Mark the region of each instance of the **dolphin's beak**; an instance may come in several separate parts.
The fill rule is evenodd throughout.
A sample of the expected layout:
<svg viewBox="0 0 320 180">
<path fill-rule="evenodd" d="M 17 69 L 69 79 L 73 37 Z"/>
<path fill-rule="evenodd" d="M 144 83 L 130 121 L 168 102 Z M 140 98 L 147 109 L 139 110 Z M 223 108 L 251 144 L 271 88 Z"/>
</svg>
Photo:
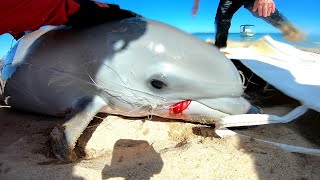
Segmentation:
<svg viewBox="0 0 320 180">
<path fill-rule="evenodd" d="M 161 110 L 155 111 L 156 115 L 168 118 L 178 119 L 182 119 L 190 121 L 208 123 L 213 124 L 220 119 L 230 115 L 243 114 L 249 113 L 250 114 L 256 114 L 260 112 L 260 109 L 254 106 L 249 102 L 245 99 L 241 97 L 227 97 L 223 98 L 208 99 L 194 100 L 189 100 L 181 101 L 172 105 L 169 111 Z"/>
<path fill-rule="evenodd" d="M 259 111 L 259 109 L 254 106 L 250 105 L 252 104 L 242 97 L 225 97 L 223 98 L 207 99 L 199 100 L 196 101 L 208 107 L 222 112 L 228 114 L 233 115 L 237 114 L 254 113 L 258 113 Z"/>
</svg>

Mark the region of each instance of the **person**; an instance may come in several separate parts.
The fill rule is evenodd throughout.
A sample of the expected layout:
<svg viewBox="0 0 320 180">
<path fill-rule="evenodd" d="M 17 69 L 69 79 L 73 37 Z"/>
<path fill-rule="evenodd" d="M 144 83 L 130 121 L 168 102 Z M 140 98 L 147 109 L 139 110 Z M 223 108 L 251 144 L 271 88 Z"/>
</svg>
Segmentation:
<svg viewBox="0 0 320 180">
<path fill-rule="evenodd" d="M 219 48 L 223 48 L 227 46 L 228 32 L 231 25 L 231 21 L 233 16 L 240 7 L 243 6 L 248 10 L 256 17 L 260 17 L 268 23 L 272 25 L 281 30 L 285 38 L 290 41 L 302 41 L 304 34 L 301 32 L 288 21 L 286 17 L 279 12 L 276 8 L 276 6 L 273 0 L 220 0 L 217 10 L 215 20 L 216 29 L 215 44 Z M 194 0 L 192 11 L 192 15 L 194 16 L 197 14 L 199 7 L 199 0 Z"/>
<path fill-rule="evenodd" d="M 142 17 L 139 15 L 130 11 L 121 9 L 118 5 L 101 3 L 90 0 L 5 0 L 1 2 L 0 11 L 0 35 L 7 33 L 9 33 L 16 39 L 18 39 L 24 35 L 25 31 L 34 31 L 45 25 L 69 25 L 76 28 L 79 28 L 118 19 L 134 17 Z"/>
</svg>

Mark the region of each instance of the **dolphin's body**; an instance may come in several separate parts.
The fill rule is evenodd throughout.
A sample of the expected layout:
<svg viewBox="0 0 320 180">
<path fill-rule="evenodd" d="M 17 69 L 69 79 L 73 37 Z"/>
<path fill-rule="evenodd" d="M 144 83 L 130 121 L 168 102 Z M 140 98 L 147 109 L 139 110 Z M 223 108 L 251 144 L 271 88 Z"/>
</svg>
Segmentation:
<svg viewBox="0 0 320 180">
<path fill-rule="evenodd" d="M 53 148 L 57 156 L 63 159 L 73 160 L 77 158 L 74 149 L 76 141 L 92 119 L 99 112 L 104 112 L 134 117 L 152 115 L 213 123 L 223 117 L 233 114 L 247 113 L 251 107 L 249 103 L 241 97 L 243 93 L 243 86 L 237 70 L 229 59 L 215 48 L 188 34 L 165 24 L 149 20 L 132 18 L 81 29 L 58 28 L 50 30 L 39 30 L 28 35 L 15 45 L 6 58 L 2 72 L 2 77 L 8 78 L 5 88 L 4 96 L 8 97 L 7 103 L 14 108 L 50 115 L 68 117 L 70 120 L 62 126 L 55 128 L 51 134 L 53 138 Z M 13 74 L 7 72 L 11 69 L 17 69 Z"/>
</svg>

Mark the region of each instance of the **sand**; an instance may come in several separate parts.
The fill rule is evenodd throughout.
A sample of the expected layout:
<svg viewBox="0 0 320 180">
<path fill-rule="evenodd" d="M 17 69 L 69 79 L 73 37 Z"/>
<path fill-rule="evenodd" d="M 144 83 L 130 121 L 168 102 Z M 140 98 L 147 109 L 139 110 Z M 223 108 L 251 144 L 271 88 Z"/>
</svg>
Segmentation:
<svg viewBox="0 0 320 180">
<path fill-rule="evenodd" d="M 152 120 L 133 120 L 112 116 L 106 117 L 99 127 L 101 132 L 95 132 L 99 135 L 104 135 L 100 141 L 105 144 L 105 151 L 100 157 L 90 160 L 81 160 L 77 162 L 66 164 L 56 159 L 50 152 L 49 134 L 58 119 L 18 112 L 3 107 L 0 111 L 1 122 L 0 145 L 0 179 L 106 179 L 110 178 L 125 179 L 235 179 L 318 179 L 320 175 L 320 157 L 287 152 L 271 145 L 260 142 L 248 137 L 238 137 L 216 138 L 211 127 L 179 122 L 168 122 L 164 119 L 156 118 Z M 262 138 L 285 143 L 291 143 L 308 147 L 319 148 L 319 132 L 309 133 L 306 139 L 296 124 L 285 125 L 253 127 L 237 131 L 256 138 Z M 320 125 L 312 122 L 319 122 L 319 118 L 307 123 L 312 124 L 311 128 Z M 296 122 L 305 122 L 301 119 Z M 309 127 L 303 127 L 304 131 Z"/>
<path fill-rule="evenodd" d="M 248 42 L 232 41 L 228 41 L 227 44 L 228 47 L 231 48 L 245 47 L 249 47 L 253 42 Z M 311 52 L 315 53 L 320 54 L 320 48 L 312 48 L 296 47 L 299 49 L 304 51 Z M 210 44 L 214 45 L 214 40 L 212 39 L 207 39 L 206 42 Z"/>
<path fill-rule="evenodd" d="M 87 130 L 96 129 L 86 146 L 85 152 L 100 154 L 96 159 L 83 159 L 73 163 L 64 163 L 55 158 L 51 152 L 49 139 L 49 134 L 55 125 L 64 121 L 60 119 L 22 112 L 3 107 L 0 110 L 0 179 L 238 179 L 320 179 L 320 156 L 315 156 L 288 152 L 274 146 L 255 140 L 257 138 L 311 148 L 320 148 L 320 116 L 318 112 L 310 112 L 290 124 L 257 126 L 255 127 L 233 129 L 237 132 L 247 136 L 239 136 L 223 138 L 218 138 L 213 131 L 212 127 L 203 125 L 175 121 L 154 117 L 150 120 L 146 119 L 127 119 L 110 115 L 105 117 L 96 124 L 90 126 Z M 280 113 L 281 108 L 274 110 Z"/>
</svg>

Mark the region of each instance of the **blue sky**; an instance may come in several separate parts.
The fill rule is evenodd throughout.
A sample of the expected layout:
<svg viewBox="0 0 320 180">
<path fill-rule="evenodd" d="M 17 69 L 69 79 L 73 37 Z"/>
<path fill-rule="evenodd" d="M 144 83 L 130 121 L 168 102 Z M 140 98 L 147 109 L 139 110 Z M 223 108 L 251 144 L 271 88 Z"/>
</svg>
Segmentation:
<svg viewBox="0 0 320 180">
<path fill-rule="evenodd" d="M 145 16 L 145 17 L 165 22 L 175 26 L 188 32 L 214 32 L 214 19 L 219 0 L 200 0 L 198 13 L 196 17 L 191 17 L 191 9 L 193 4 L 193 0 L 134 0 L 99 0 L 102 2 L 106 2 L 118 4 L 123 8 L 132 10 Z M 303 4 L 301 0 L 274 0 L 278 9 L 290 20 L 300 28 L 309 33 L 316 33 L 320 34 L 320 0 L 308 0 Z M 256 26 L 255 30 L 259 32 L 279 32 L 278 30 L 260 19 L 254 17 L 247 10 L 242 7 L 234 16 L 230 32 L 239 32 L 239 26 L 242 24 L 255 24 Z"/>
<path fill-rule="evenodd" d="M 164 22 L 170 24 L 190 33 L 195 32 L 214 32 L 214 19 L 219 0 L 200 0 L 200 5 L 198 13 L 196 17 L 191 17 L 191 9 L 193 4 L 193 0 L 115 0 L 100 0 L 98 1 L 119 4 L 124 9 L 129 9 L 138 13 L 148 18 Z M 320 0 L 309 0 L 305 1 L 297 0 L 274 0 L 278 9 L 291 21 L 308 34 L 320 34 Z M 277 29 L 259 19 L 252 16 L 251 13 L 242 7 L 234 16 L 230 30 L 230 32 L 239 32 L 239 26 L 242 24 L 256 24 L 255 30 L 258 32 L 279 32 Z M 0 58 L 7 52 L 11 45 L 12 39 L 11 35 L 2 35 L 0 38 Z"/>
</svg>

